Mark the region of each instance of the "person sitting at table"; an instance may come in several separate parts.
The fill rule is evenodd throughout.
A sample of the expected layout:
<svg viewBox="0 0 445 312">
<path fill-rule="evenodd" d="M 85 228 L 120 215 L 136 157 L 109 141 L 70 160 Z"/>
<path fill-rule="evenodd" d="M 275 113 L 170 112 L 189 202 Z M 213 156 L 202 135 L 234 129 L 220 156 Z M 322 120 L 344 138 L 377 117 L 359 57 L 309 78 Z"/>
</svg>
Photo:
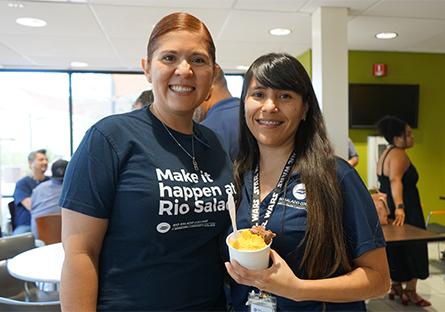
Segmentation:
<svg viewBox="0 0 445 312">
<path fill-rule="evenodd" d="M 52 175 L 50 180 L 39 184 L 33 191 L 31 199 L 32 200 L 31 219 L 31 230 L 35 238 L 39 239 L 39 235 L 36 224 L 36 218 L 49 215 L 57 215 L 61 214 L 61 208 L 58 203 L 61 193 L 63 180 L 68 161 L 60 159 L 53 163 L 51 167 Z"/>
<path fill-rule="evenodd" d="M 329 141 L 321 111 L 309 77 L 301 63 L 295 57 L 281 53 L 271 53 L 260 57 L 252 64 L 246 73 L 242 91 L 240 107 L 240 151 L 234 164 L 236 194 L 238 206 L 237 221 L 239 228 L 249 228 L 254 225 L 262 225 L 276 233 L 271 246 L 271 267 L 264 270 L 248 270 L 233 260 L 226 263 L 227 270 L 236 283 L 231 284 L 232 303 L 236 311 L 247 310 L 246 302 L 255 288 L 276 295 L 277 311 L 366 311 L 364 300 L 384 294 L 389 288 L 390 282 L 383 233 L 370 195 L 359 175 L 345 160 L 336 157 Z"/>
<path fill-rule="evenodd" d="M 49 180 L 49 177 L 44 175 L 44 174 L 48 167 L 48 160 L 45 149 L 39 149 L 28 154 L 28 163 L 31 170 L 31 175 L 23 177 L 23 178 L 17 181 L 13 195 L 15 207 L 15 228 L 13 232 L 13 235 L 19 234 L 31 231 L 31 215 L 30 213 L 32 205 L 31 200 L 32 190 L 40 183 Z"/>
<path fill-rule="evenodd" d="M 387 200 L 390 211 L 389 218 L 394 220 L 393 224 L 400 227 L 405 223 L 424 229 L 426 228 L 418 190 L 416 185 L 419 177 L 416 169 L 410 160 L 406 151 L 414 145 L 414 139 L 411 127 L 405 122 L 393 116 L 385 116 L 376 124 L 379 132 L 389 144 L 378 160 L 377 167 L 377 173 L 380 184 L 380 191 L 387 194 Z M 400 297 L 402 304 L 406 305 L 409 301 L 421 307 L 430 306 L 430 302 L 419 296 L 416 290 L 418 279 L 426 279 L 429 275 L 428 251 L 426 242 L 413 243 L 408 246 L 387 246 L 387 252 L 392 282 L 389 299 L 393 300 L 396 295 Z M 406 283 L 404 290 L 402 283 Z"/>
</svg>

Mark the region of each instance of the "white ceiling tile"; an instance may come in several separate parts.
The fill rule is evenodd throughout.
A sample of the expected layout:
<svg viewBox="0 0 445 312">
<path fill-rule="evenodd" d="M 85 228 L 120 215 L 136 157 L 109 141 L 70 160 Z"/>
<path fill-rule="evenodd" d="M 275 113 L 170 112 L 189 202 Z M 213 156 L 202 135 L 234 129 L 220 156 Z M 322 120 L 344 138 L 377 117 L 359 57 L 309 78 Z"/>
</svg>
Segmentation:
<svg viewBox="0 0 445 312">
<path fill-rule="evenodd" d="M 19 53 L 18 53 L 12 49 L 10 49 L 7 45 L 0 43 L 0 64 L 4 67 L 8 67 L 8 66 L 21 64 L 32 65 L 32 63 L 29 59 L 25 58 Z"/>
<path fill-rule="evenodd" d="M 217 43 L 217 62 L 225 69 L 235 69 L 239 65 L 249 66 L 255 59 L 264 54 L 273 52 L 278 53 L 282 52 L 297 56 L 308 50 L 306 45 L 300 45 L 293 43 L 284 42 L 273 44 L 265 43 L 241 42 L 221 41 Z M 248 54 L 244 53 L 237 53 L 237 51 L 254 51 Z"/>
<path fill-rule="evenodd" d="M 102 34 L 92 14 L 87 5 L 83 4 L 57 3 L 46 3 L 26 2 L 24 9 L 17 9 L 8 7 L 6 2 L 0 2 L 0 34 L 14 34 L 45 35 L 90 36 L 97 36 Z M 19 25 L 14 21 L 19 17 L 30 17 L 42 19 L 47 22 L 47 26 L 43 27 L 35 28 Z"/>
<path fill-rule="evenodd" d="M 445 31 L 442 33 L 422 41 L 423 40 L 419 41 L 411 47 L 412 51 L 418 51 L 434 53 L 443 53 L 444 50 L 445 52 Z"/>
<path fill-rule="evenodd" d="M 277 13 L 271 14 L 267 12 L 239 11 L 234 11 L 229 15 L 224 29 L 219 39 L 226 41 L 247 42 L 268 42 L 272 43 L 292 41 L 293 42 L 310 44 L 311 40 L 311 19 L 309 15 L 297 13 Z M 273 36 L 269 34 L 269 30 L 278 27 L 291 29 L 291 34 L 287 36 Z M 251 25 L 255 25 L 253 28 Z"/>
<path fill-rule="evenodd" d="M 317 8 L 322 7 L 330 7 L 349 8 L 349 15 L 355 15 L 364 10 L 383 0 L 309 0 L 301 9 L 302 12 L 308 12 L 313 13 Z"/>
<path fill-rule="evenodd" d="M 97 5 L 93 7 L 106 32 L 111 37 L 143 38 L 145 44 L 154 25 L 163 17 L 176 11 L 166 8 L 131 7 L 127 7 L 123 11 L 121 7 L 111 6 L 101 6 Z M 224 23 L 228 10 L 220 9 L 221 10 L 209 9 L 195 9 L 191 8 L 186 11 L 195 16 L 203 21 L 209 29 L 213 37 L 215 37 Z"/>
<path fill-rule="evenodd" d="M 295 12 L 297 12 L 307 0 L 276 0 L 272 1 L 268 0 L 237 0 L 234 9 L 252 10 L 269 11 Z"/>
<path fill-rule="evenodd" d="M 445 28 L 445 20 L 431 20 L 394 18 L 382 17 L 359 17 L 348 23 L 348 41 L 351 49 L 387 50 L 397 50 L 402 51 L 405 49 L 412 52 L 413 47 L 420 42 L 440 34 L 444 32 Z M 392 40 L 380 40 L 375 38 L 375 34 L 381 32 L 396 32 L 399 36 Z"/>
<path fill-rule="evenodd" d="M 148 6 L 152 7 L 165 8 L 175 8 L 179 7 L 186 8 L 230 8 L 233 4 L 235 0 L 171 0 L 167 1 L 157 0 L 128 0 L 124 1 L 120 0 L 88 0 L 89 3 L 94 4 L 112 5 L 125 6 Z"/>
<path fill-rule="evenodd" d="M 377 16 L 398 17 L 417 18 L 445 19 L 445 1 L 441 0 L 437 1 L 408 1 L 410 5 L 406 5 L 407 1 L 393 0 L 386 0 L 379 3 L 375 6 L 365 12 L 364 11 L 364 15 Z"/>
<path fill-rule="evenodd" d="M 109 54 L 110 48 L 105 39 L 100 37 L 95 38 L 89 37 L 82 38 L 79 42 L 79 37 L 57 36 L 17 36 L 3 36 L 4 40 L 11 46 L 22 54 L 26 54 L 32 57 L 39 56 L 39 57 L 46 56 L 61 57 L 73 55 L 78 58 L 106 55 Z"/>
</svg>

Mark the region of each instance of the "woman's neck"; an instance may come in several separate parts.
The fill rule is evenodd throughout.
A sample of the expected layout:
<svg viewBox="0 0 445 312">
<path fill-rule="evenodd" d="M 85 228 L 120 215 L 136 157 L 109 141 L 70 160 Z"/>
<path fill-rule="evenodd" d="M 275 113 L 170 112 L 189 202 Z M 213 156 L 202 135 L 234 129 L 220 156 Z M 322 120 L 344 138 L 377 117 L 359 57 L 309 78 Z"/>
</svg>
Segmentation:
<svg viewBox="0 0 445 312">
<path fill-rule="evenodd" d="M 293 146 L 291 147 L 276 148 L 264 147 L 259 146 L 260 152 L 260 165 L 259 163 L 260 171 L 260 200 L 262 201 L 276 186 L 289 157 L 293 150 Z"/>
<path fill-rule="evenodd" d="M 269 172 L 273 168 L 281 173 L 281 172 L 294 149 L 293 145 L 289 146 L 284 146 L 279 148 L 259 145 L 260 158 L 259 163 L 260 161 L 260 170 L 267 169 Z"/>
<path fill-rule="evenodd" d="M 154 102 L 149 108 L 153 115 L 159 119 L 162 123 L 170 128 L 182 133 L 187 134 L 193 134 L 193 121 L 192 119 L 193 111 L 190 115 L 186 114 L 175 114 L 161 110 Z"/>
</svg>

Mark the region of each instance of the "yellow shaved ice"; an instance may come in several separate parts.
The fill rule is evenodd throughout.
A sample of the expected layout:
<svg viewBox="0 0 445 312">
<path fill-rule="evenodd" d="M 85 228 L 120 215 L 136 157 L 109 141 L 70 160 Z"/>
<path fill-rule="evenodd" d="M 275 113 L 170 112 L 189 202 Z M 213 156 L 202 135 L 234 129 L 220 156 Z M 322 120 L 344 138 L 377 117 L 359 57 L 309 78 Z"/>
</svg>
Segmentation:
<svg viewBox="0 0 445 312">
<path fill-rule="evenodd" d="M 264 241 L 262 237 L 256 234 L 252 234 L 249 230 L 244 230 L 239 233 L 238 239 L 231 241 L 230 244 L 232 247 L 238 250 L 256 250 L 261 249 L 267 246 Z"/>
</svg>

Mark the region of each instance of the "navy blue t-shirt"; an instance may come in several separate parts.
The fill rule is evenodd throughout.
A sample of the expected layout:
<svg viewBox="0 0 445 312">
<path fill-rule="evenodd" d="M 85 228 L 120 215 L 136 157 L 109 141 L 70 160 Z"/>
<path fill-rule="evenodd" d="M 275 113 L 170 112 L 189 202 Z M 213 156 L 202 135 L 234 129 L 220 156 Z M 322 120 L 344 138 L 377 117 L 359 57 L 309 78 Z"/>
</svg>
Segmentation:
<svg viewBox="0 0 445 312">
<path fill-rule="evenodd" d="M 231 98 L 225 99 L 219 102 L 210 108 L 205 118 L 201 123 L 213 130 L 218 134 L 223 146 L 230 157 L 232 161 L 234 161 L 239 151 L 239 111 L 240 99 L 233 97 Z"/>
<path fill-rule="evenodd" d="M 338 159 L 337 164 L 337 177 L 340 184 L 344 204 L 343 225 L 349 258 L 354 259 L 371 250 L 385 246 L 385 242 L 374 205 L 368 191 L 357 173 L 344 160 Z M 277 251 L 298 277 L 303 278 L 303 274 L 299 268 L 299 264 L 302 258 L 304 250 L 298 247 L 305 234 L 307 223 L 306 197 L 305 188 L 298 174 L 293 174 L 290 178 L 287 188 L 281 195 L 266 227 L 276 233 L 271 248 Z M 240 228 L 248 228 L 252 226 L 251 219 L 252 173 L 250 172 L 245 175 L 242 199 L 237 215 L 237 223 Z M 323 311 L 323 302 L 307 301 L 297 302 L 281 297 L 277 297 L 277 309 L 283 311 Z M 247 295 L 253 288 L 236 284 L 232 279 L 231 288 L 232 300 L 235 311 L 244 311 L 248 308 L 245 304 L 247 300 Z M 363 300 L 349 303 L 326 303 L 326 311 L 357 311 L 366 310 Z M 270 194 L 260 203 L 260 223 L 261 223 L 272 194 Z"/>
<path fill-rule="evenodd" d="M 124 114 L 111 116 L 100 121 L 89 130 L 74 155 L 67 169 L 60 203 L 62 207 L 95 217 L 108 219 L 109 223 L 100 255 L 98 309 L 127 311 L 134 310 L 225 310 L 223 279 L 225 271 L 219 247 L 220 241 L 229 223 L 229 217 L 226 208 L 227 194 L 233 191 L 231 163 L 214 133 L 202 126 L 195 124 L 194 149 L 200 172 L 194 172 L 191 159 L 178 145 L 156 117 L 147 108 Z M 169 130 L 185 149 L 191 153 L 192 136 Z"/>
<path fill-rule="evenodd" d="M 29 176 L 26 176 L 19 180 L 16 184 L 13 196 L 15 205 L 15 218 L 16 227 L 22 225 L 31 225 L 31 216 L 30 211 L 23 206 L 21 202 L 27 197 L 31 197 L 33 189 L 38 185 L 43 182 L 49 180 L 49 177 L 45 176 L 43 180 L 40 181 L 36 180 Z"/>
</svg>

